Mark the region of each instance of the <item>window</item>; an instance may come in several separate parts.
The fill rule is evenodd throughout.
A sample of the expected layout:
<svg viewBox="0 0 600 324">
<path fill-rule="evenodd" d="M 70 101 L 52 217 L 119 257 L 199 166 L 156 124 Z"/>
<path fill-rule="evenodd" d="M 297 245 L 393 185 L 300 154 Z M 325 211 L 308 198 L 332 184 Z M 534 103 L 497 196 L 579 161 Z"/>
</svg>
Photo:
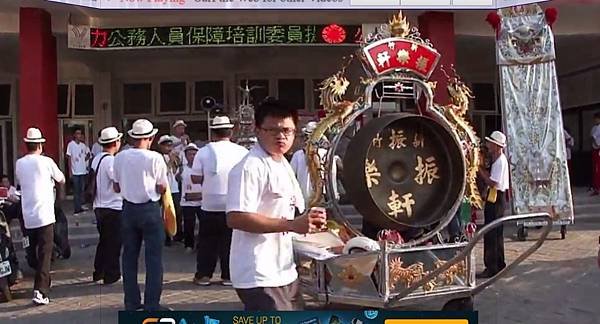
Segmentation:
<svg viewBox="0 0 600 324">
<path fill-rule="evenodd" d="M 58 115 L 61 116 L 67 116 L 68 114 L 68 100 L 69 96 L 68 92 L 69 86 L 66 84 L 60 84 L 58 85 L 57 94 L 57 105 Z"/>
<path fill-rule="evenodd" d="M 259 103 L 263 101 L 269 94 L 269 80 L 248 80 L 248 86 L 251 90 L 250 94 L 251 104 L 257 107 Z M 241 87 L 245 88 L 246 84 L 246 80 L 243 80 L 239 82 Z M 241 102 L 241 97 L 240 100 Z"/>
<path fill-rule="evenodd" d="M 152 87 L 150 83 L 138 83 L 134 84 L 123 84 L 123 110 L 124 114 L 148 114 L 152 113 Z"/>
<path fill-rule="evenodd" d="M 11 92 L 11 85 L 9 84 L 0 84 L 0 116 L 9 116 L 10 114 Z"/>
<path fill-rule="evenodd" d="M 162 113 L 187 112 L 187 99 L 186 82 L 161 82 L 160 85 L 160 101 L 159 112 Z"/>
<path fill-rule="evenodd" d="M 303 79 L 279 79 L 278 82 L 278 98 L 283 101 L 287 102 L 291 107 L 300 110 L 308 109 L 305 106 L 305 88 Z"/>
<path fill-rule="evenodd" d="M 497 131 L 502 131 L 502 123 L 501 116 L 497 115 L 489 115 L 485 116 L 485 124 L 486 132 L 485 136 L 489 135 L 490 134 L 494 131 L 499 130 Z"/>
<path fill-rule="evenodd" d="M 223 81 L 198 81 L 194 83 L 194 111 L 203 111 L 202 106 L 202 100 L 206 97 L 210 97 L 214 98 L 217 103 L 224 105 L 224 85 Z"/>
<path fill-rule="evenodd" d="M 494 85 L 490 83 L 475 83 L 472 85 L 473 93 L 475 97 L 474 102 L 474 110 L 479 111 L 496 111 L 496 102 L 497 102 L 495 94 Z"/>
<path fill-rule="evenodd" d="M 186 132 L 189 136 L 191 140 L 196 141 L 202 141 L 204 142 L 208 140 L 207 135 L 208 129 L 207 120 L 196 120 L 192 121 L 185 121 L 188 126 L 186 129 Z"/>
<path fill-rule="evenodd" d="M 94 92 L 93 85 L 89 85 L 77 84 L 75 87 L 75 96 L 74 100 L 75 104 L 74 109 L 74 115 L 83 116 L 90 116 L 94 115 Z"/>
</svg>

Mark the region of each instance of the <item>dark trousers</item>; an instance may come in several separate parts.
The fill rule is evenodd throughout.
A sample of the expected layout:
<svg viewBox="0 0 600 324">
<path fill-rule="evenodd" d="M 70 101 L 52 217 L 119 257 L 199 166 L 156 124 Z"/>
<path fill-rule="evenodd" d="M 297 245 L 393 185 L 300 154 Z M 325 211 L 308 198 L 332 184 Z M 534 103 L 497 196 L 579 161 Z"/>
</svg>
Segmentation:
<svg viewBox="0 0 600 324">
<path fill-rule="evenodd" d="M 144 242 L 145 252 L 146 278 L 144 300 L 144 307 L 146 311 L 155 311 L 159 309 L 159 304 L 162 291 L 163 272 L 162 261 L 162 251 L 165 238 L 165 230 L 160 206 L 158 202 L 151 202 L 140 204 L 135 204 L 124 201 L 121 222 L 121 234 L 123 242 L 122 267 L 125 310 L 135 310 L 141 307 L 141 301 L 140 292 L 137 280 L 138 270 L 138 260 L 142 242 Z"/>
<path fill-rule="evenodd" d="M 85 182 L 87 175 L 71 175 L 71 179 L 73 187 L 72 186 L 74 201 L 74 212 L 82 212 L 82 205 L 84 201 L 84 196 L 83 196 L 85 188 Z"/>
<path fill-rule="evenodd" d="M 30 229 L 26 229 L 26 232 L 29 239 L 29 243 L 33 251 L 37 251 L 36 271 L 34 285 L 34 290 L 38 290 L 46 296 L 49 294 L 50 282 L 50 273 L 51 261 L 54 243 L 54 224 L 50 224 L 39 228 Z"/>
<path fill-rule="evenodd" d="M 172 239 L 167 235 L 166 234 L 165 242 L 168 246 L 172 241 L 180 241 L 183 239 L 182 226 L 182 219 L 183 219 L 182 215 L 182 211 L 180 206 L 181 194 L 179 193 L 172 193 L 172 199 L 174 204 L 176 215 L 176 220 L 177 232 L 173 238 Z"/>
<path fill-rule="evenodd" d="M 195 232 L 196 218 L 198 218 L 198 221 L 201 222 L 201 218 L 202 212 L 201 207 L 194 207 L 182 206 L 183 218 L 183 232 L 184 244 L 186 248 L 188 247 L 193 248 L 195 241 Z"/>
<path fill-rule="evenodd" d="M 216 267 L 217 259 L 220 259 L 221 279 L 226 280 L 230 280 L 229 265 L 229 259 L 232 231 L 226 224 L 226 212 L 217 212 L 203 211 L 203 214 L 199 221 L 199 230 L 197 260 L 197 267 L 196 278 L 208 277 L 211 278 Z"/>
<path fill-rule="evenodd" d="M 262 287 L 246 289 L 236 289 L 236 293 L 244 305 L 244 311 L 292 311 L 303 310 L 304 304 L 298 279 L 296 281 L 288 285 L 280 287 Z"/>
<path fill-rule="evenodd" d="M 102 279 L 106 282 L 113 282 L 119 279 L 121 275 L 120 266 L 120 258 L 122 242 L 121 239 L 121 223 L 122 211 L 105 208 L 97 208 L 94 210 L 97 222 L 97 229 L 99 233 L 99 241 L 97 246 L 94 264 L 94 280 L 98 280 Z"/>
<path fill-rule="evenodd" d="M 486 268 L 490 273 L 494 274 L 501 270 L 505 267 L 504 246 L 503 225 L 501 225 L 490 231 L 484 235 L 484 263 Z M 495 203 L 486 202 L 484 210 L 484 220 L 486 225 L 499 218 L 503 217 L 505 209 L 506 201 L 505 193 L 498 191 L 497 198 Z"/>
</svg>

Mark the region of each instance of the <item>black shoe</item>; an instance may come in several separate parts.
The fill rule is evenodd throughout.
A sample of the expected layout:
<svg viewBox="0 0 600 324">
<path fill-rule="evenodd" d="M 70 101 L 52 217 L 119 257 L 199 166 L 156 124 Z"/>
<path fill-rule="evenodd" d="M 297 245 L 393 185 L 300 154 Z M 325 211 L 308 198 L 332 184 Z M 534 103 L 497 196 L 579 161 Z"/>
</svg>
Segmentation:
<svg viewBox="0 0 600 324">
<path fill-rule="evenodd" d="M 476 274 L 476 278 L 480 279 L 484 279 L 493 277 L 497 272 L 495 273 L 487 269 L 480 273 Z"/>
<path fill-rule="evenodd" d="M 117 277 L 105 277 L 103 282 L 105 286 L 106 285 L 110 285 L 119 281 L 121 277 L 119 276 L 115 276 Z"/>
<path fill-rule="evenodd" d="M 104 279 L 104 275 L 96 273 L 95 271 L 93 274 L 93 282 L 97 282 L 100 281 Z"/>
</svg>

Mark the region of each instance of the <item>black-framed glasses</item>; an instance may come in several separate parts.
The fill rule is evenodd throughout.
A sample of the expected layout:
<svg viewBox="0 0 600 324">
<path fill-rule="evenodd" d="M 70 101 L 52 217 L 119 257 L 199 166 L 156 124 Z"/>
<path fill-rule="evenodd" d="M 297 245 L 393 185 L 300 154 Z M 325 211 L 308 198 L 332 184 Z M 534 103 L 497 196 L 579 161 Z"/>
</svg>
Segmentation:
<svg viewBox="0 0 600 324">
<path fill-rule="evenodd" d="M 268 134 L 272 136 L 276 136 L 280 134 L 282 134 L 287 137 L 294 135 L 297 129 L 293 128 L 284 127 L 282 128 L 280 127 L 264 128 L 261 127 L 261 129 L 268 133 Z"/>
</svg>

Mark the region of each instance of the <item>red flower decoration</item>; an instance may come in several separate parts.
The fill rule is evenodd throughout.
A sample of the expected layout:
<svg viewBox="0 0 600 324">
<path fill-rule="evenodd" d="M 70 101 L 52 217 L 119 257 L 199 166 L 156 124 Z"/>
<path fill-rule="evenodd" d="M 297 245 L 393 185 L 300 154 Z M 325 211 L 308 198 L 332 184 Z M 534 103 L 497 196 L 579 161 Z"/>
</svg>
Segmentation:
<svg viewBox="0 0 600 324">
<path fill-rule="evenodd" d="M 556 8 L 547 8 L 545 11 L 545 16 L 546 20 L 550 27 L 552 27 L 556 20 L 557 20 L 558 12 Z"/>
<path fill-rule="evenodd" d="M 487 15 L 486 20 L 492 27 L 495 31 L 497 31 L 499 27 L 501 22 L 501 18 L 498 14 L 498 13 L 494 11 L 495 12 L 491 12 Z"/>
<path fill-rule="evenodd" d="M 332 24 L 330 25 L 325 27 L 322 32 L 322 37 L 325 42 L 331 44 L 338 44 L 343 42 L 346 38 L 346 31 L 343 27 L 336 24 Z"/>
</svg>

